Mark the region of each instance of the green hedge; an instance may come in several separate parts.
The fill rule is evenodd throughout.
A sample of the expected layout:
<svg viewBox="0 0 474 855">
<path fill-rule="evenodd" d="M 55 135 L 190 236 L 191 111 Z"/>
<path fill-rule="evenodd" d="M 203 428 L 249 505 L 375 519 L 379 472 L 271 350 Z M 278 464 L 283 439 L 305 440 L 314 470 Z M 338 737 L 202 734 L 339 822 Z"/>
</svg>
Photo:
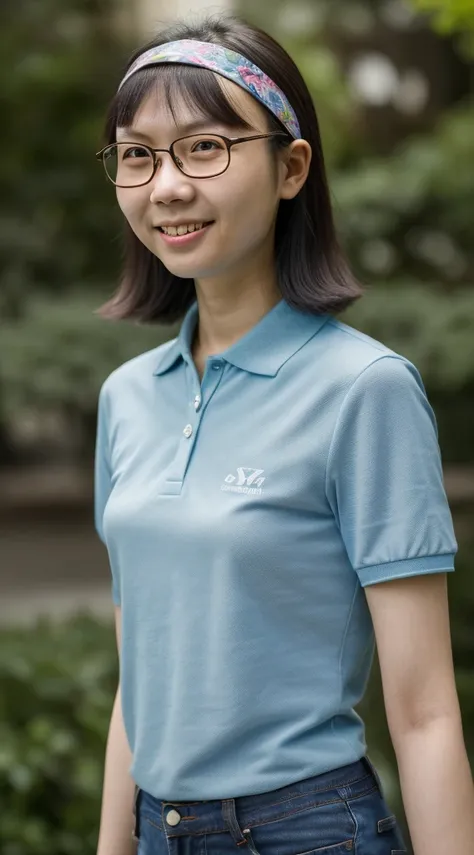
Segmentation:
<svg viewBox="0 0 474 855">
<path fill-rule="evenodd" d="M 95 855 L 97 838 L 106 736 L 117 682 L 117 659 L 113 627 L 82 617 L 64 625 L 56 626 L 43 623 L 33 630 L 3 631 L 0 644 L 0 847 L 1 855 Z"/>
</svg>

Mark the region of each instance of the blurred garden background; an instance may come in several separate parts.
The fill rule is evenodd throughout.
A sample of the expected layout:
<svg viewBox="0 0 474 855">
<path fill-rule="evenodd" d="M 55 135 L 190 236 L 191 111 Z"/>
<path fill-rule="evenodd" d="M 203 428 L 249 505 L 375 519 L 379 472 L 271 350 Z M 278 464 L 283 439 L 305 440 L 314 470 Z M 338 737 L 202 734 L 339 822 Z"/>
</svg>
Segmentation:
<svg viewBox="0 0 474 855">
<path fill-rule="evenodd" d="M 299 64 L 311 88 L 320 117 L 339 233 L 359 277 L 367 287 L 366 296 L 342 318 L 410 358 L 420 369 L 437 417 L 448 493 L 460 546 L 456 573 L 450 577 L 450 601 L 456 673 L 470 762 L 474 761 L 474 228 L 474 107 L 472 101 L 474 41 L 474 0 L 236 0 L 219 5 L 180 0 L 170 7 L 150 0 L 3 0 L 0 7 L 1 103 L 0 170 L 0 855 L 93 855 L 96 847 L 106 734 L 118 674 L 107 558 L 92 524 L 92 474 L 98 389 L 106 376 L 123 361 L 174 336 L 177 329 L 101 321 L 94 312 L 115 288 L 120 270 L 121 224 L 113 193 L 93 155 L 101 147 L 103 114 L 132 49 L 173 16 L 225 10 L 239 12 L 279 38 Z M 367 722 L 370 755 L 380 770 L 390 804 L 404 822 L 394 758 L 387 730 L 376 663 L 371 684 L 361 711 Z"/>
</svg>

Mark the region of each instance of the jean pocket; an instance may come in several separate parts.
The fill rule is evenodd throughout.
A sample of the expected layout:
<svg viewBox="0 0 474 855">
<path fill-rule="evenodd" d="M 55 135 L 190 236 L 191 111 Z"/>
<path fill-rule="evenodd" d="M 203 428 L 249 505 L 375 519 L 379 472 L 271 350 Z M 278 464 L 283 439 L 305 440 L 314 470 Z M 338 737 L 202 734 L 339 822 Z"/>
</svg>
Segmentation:
<svg viewBox="0 0 474 855">
<path fill-rule="evenodd" d="M 296 855 L 347 855 L 348 852 L 354 851 L 354 842 L 352 839 L 340 844 L 331 845 L 326 847 L 314 849 L 304 853 L 299 853 Z"/>
<path fill-rule="evenodd" d="M 399 839 L 400 834 L 397 819 L 394 814 L 390 815 L 377 821 L 377 828 L 378 834 L 387 834 L 394 835 L 397 839 L 393 841 L 399 847 L 390 850 L 390 855 L 407 855 L 407 850 L 400 848 L 401 842 Z"/>
<path fill-rule="evenodd" d="M 343 800 L 333 800 L 327 803 L 295 810 L 293 804 L 280 806 L 272 813 L 267 813 L 243 831 L 249 842 L 249 852 L 254 852 L 258 855 L 272 855 L 276 852 L 280 855 L 347 855 L 355 850 L 355 840 L 356 826 Z"/>
<path fill-rule="evenodd" d="M 303 852 L 296 853 L 296 855 L 347 855 L 348 852 L 354 851 L 354 839 L 350 839 L 342 843 L 332 844 Z M 266 855 L 267 850 L 261 848 L 260 842 L 258 850 L 257 848 L 250 831 L 248 829 L 243 832 L 250 847 L 250 852 L 254 853 L 254 855 Z M 272 855 L 276 850 L 274 849 L 270 851 Z"/>
</svg>

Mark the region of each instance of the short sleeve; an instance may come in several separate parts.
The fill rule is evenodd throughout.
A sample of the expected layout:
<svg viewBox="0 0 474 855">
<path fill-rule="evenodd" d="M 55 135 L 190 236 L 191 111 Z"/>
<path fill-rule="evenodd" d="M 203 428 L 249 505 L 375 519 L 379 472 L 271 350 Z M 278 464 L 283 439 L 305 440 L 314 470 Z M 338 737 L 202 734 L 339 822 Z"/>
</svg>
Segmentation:
<svg viewBox="0 0 474 855">
<path fill-rule="evenodd" d="M 106 545 L 103 526 L 103 515 L 111 490 L 112 484 L 109 449 L 109 426 L 107 394 L 104 384 L 99 392 L 95 454 L 94 491 L 94 516 L 95 528 L 102 542 Z M 116 580 L 113 578 L 112 591 L 113 600 L 116 605 L 120 605 L 120 596 Z"/>
<path fill-rule="evenodd" d="M 334 430 L 328 459 L 326 489 L 348 556 L 362 586 L 415 575 L 453 570 L 457 545 L 444 485 L 436 421 L 418 370 L 404 358 L 395 355 L 381 357 L 364 370 L 354 382 L 343 401 Z"/>
</svg>

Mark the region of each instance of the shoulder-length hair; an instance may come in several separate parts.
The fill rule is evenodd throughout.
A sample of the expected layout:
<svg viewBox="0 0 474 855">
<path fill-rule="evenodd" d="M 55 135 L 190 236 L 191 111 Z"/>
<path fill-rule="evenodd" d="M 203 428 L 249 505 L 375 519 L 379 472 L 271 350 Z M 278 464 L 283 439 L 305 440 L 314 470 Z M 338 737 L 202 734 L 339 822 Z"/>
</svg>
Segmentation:
<svg viewBox="0 0 474 855">
<path fill-rule="evenodd" d="M 179 21 L 160 32 L 159 36 L 135 52 L 129 60 L 127 69 L 143 51 L 169 41 L 191 39 L 219 44 L 243 55 L 259 67 L 284 91 L 295 111 L 301 128 L 301 135 L 312 147 L 312 159 L 306 183 L 293 200 L 280 200 L 275 230 L 275 259 L 279 287 L 283 298 L 294 308 L 314 314 L 341 312 L 362 295 L 362 289 L 352 274 L 336 237 L 318 120 L 311 96 L 304 80 L 296 65 L 280 44 L 262 30 L 233 15 L 206 16 L 198 25 Z M 105 125 L 105 145 L 116 142 L 116 127 L 130 126 L 143 100 L 159 83 L 173 116 L 173 105 L 182 100 L 201 116 L 238 128 L 247 124 L 230 103 L 215 74 L 206 68 L 172 64 L 145 68 L 133 74 L 111 101 Z M 196 298 L 194 280 L 177 277 L 166 268 L 160 259 L 145 247 L 125 222 L 125 251 L 122 277 L 116 294 L 98 310 L 98 314 L 109 319 L 133 318 L 139 322 L 171 324 L 182 318 Z M 268 131 L 286 130 L 269 110 Z M 289 135 L 284 145 L 292 141 Z"/>
</svg>

